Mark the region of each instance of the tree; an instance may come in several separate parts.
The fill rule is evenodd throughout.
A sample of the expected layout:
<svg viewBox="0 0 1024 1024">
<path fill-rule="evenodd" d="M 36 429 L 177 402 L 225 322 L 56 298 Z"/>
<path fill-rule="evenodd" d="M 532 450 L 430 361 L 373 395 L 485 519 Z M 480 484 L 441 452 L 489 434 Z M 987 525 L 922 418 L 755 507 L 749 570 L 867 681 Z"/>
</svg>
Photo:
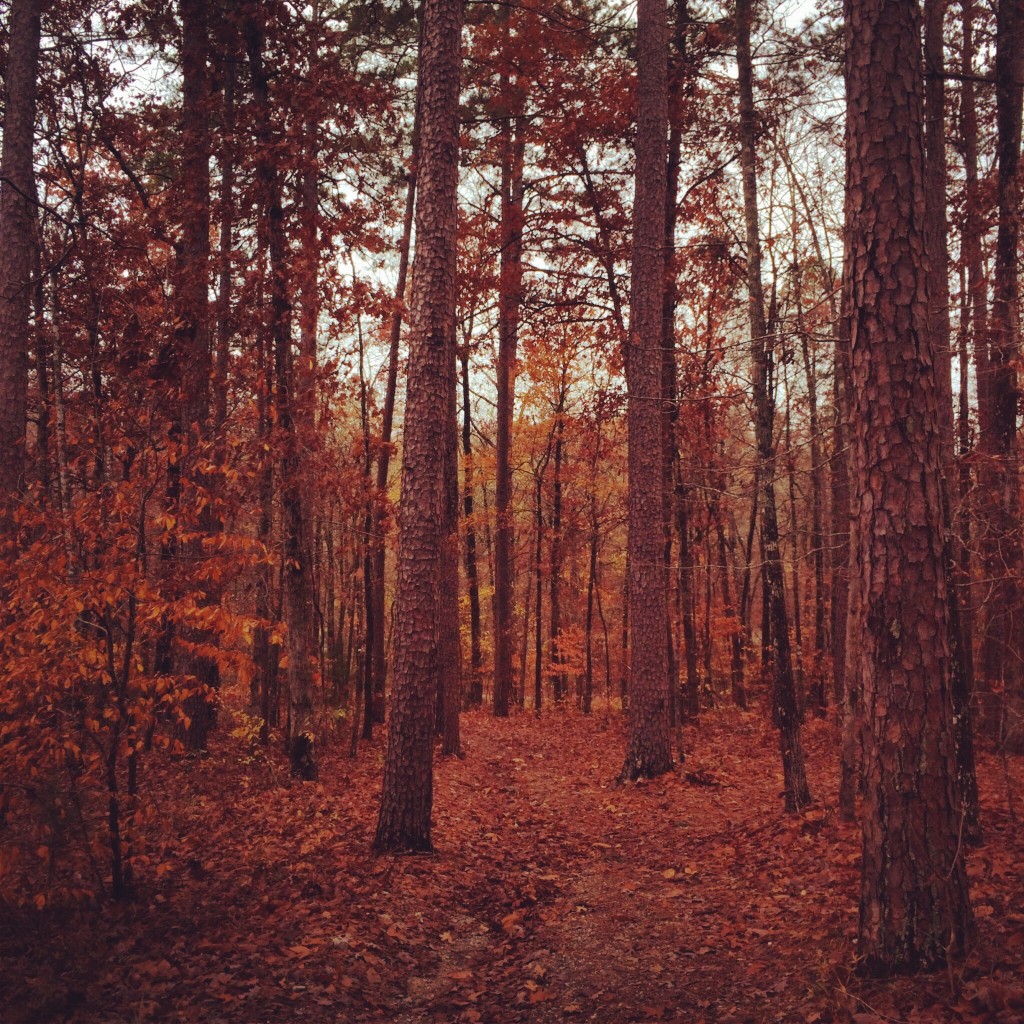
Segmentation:
<svg viewBox="0 0 1024 1024">
<path fill-rule="evenodd" d="M 457 436 L 446 424 L 452 403 L 456 285 L 455 276 L 458 167 L 461 4 L 458 0 L 425 0 L 421 33 L 420 66 L 422 106 L 416 218 L 416 247 L 411 286 L 408 371 L 398 535 L 398 576 L 393 684 L 390 699 L 390 720 L 381 805 L 374 846 L 380 852 L 431 850 L 432 764 L 433 715 L 440 671 L 439 614 L 438 576 L 445 539 L 441 534 L 449 486 L 445 469 L 445 446 Z"/>
<path fill-rule="evenodd" d="M 522 246 L 524 189 L 523 169 L 525 149 L 523 117 L 514 115 L 511 106 L 506 105 L 501 130 L 501 232 L 497 380 L 496 470 L 494 636 L 495 664 L 493 698 L 494 715 L 501 717 L 508 715 L 512 691 L 512 612 L 514 527 L 512 501 L 511 444 L 519 323 L 523 278 Z M 503 38 L 506 50 L 509 44 L 511 6 L 503 8 Z M 508 93 L 510 84 L 508 70 L 502 69 L 501 92 Z"/>
<path fill-rule="evenodd" d="M 989 602 L 989 624 L 983 668 L 989 684 L 1001 680 L 1004 687 L 1001 730 L 1014 750 L 1024 750 L 1024 674 L 1018 661 L 1024 645 L 1024 619 L 1019 608 L 1022 590 L 1018 577 L 1024 566 L 1019 517 L 1020 458 L 1017 441 L 1017 422 L 1020 397 L 1018 366 L 1020 360 L 1018 274 L 1020 230 L 1020 192 L 1019 173 L 1024 93 L 1024 15 L 1018 3 L 1006 0 L 997 7 L 995 68 L 998 181 L 997 220 L 993 299 L 988 330 L 988 400 L 990 404 L 989 431 L 982 438 L 984 455 L 982 489 L 990 509 L 987 570 L 1000 581 Z"/>
<path fill-rule="evenodd" d="M 859 938 L 863 970 L 878 975 L 935 966 L 963 947 L 972 926 L 953 777 L 952 666 L 943 523 L 941 418 L 928 304 L 921 16 L 917 1 L 846 0 L 848 155 L 845 288 L 849 297 L 853 394 L 852 447 L 854 505 L 858 518 L 851 571 L 859 577 L 855 632 L 860 642 L 849 684 L 860 690 L 864 740 L 863 862 Z"/>
<path fill-rule="evenodd" d="M 3 139 L 0 160 L 0 501 L 6 502 L 23 487 L 26 463 L 25 440 L 27 406 L 33 254 L 36 244 L 36 196 L 33 162 L 37 79 L 40 45 L 42 0 L 14 0 L 11 6 L 8 57 L 5 77 Z"/>
<path fill-rule="evenodd" d="M 775 451 L 773 436 L 773 402 L 770 389 L 771 361 L 762 279 L 760 229 L 757 194 L 755 141 L 756 121 L 753 93 L 753 73 L 750 43 L 752 15 L 752 0 L 737 0 L 737 61 L 739 82 L 740 148 L 747 252 L 746 271 L 752 360 L 756 442 L 758 451 L 757 476 L 760 489 L 760 540 L 763 564 L 765 615 L 773 640 L 773 719 L 778 729 L 784 774 L 784 797 L 787 810 L 798 810 L 810 802 L 800 731 L 800 715 L 794 679 L 774 483 Z"/>
<path fill-rule="evenodd" d="M 621 778 L 655 777 L 671 769 L 670 695 L 666 643 L 668 624 L 664 561 L 662 438 L 660 407 L 662 395 L 662 332 L 668 116 L 668 34 L 666 5 L 659 0 L 638 0 L 636 180 L 633 220 L 633 248 L 630 325 L 626 354 L 629 495 L 628 504 L 629 610 L 632 631 L 630 653 L 630 720 L 628 746 Z"/>
</svg>

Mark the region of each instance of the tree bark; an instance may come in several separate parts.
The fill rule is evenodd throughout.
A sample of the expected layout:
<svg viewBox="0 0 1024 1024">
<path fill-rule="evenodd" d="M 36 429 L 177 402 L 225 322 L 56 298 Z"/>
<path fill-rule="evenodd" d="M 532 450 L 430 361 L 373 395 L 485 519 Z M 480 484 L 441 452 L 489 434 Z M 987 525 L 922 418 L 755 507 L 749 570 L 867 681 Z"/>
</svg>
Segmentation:
<svg viewBox="0 0 1024 1024">
<path fill-rule="evenodd" d="M 666 646 L 668 624 L 664 554 L 661 402 L 665 216 L 668 119 L 667 82 L 668 59 L 667 8 L 661 0 L 638 0 L 636 182 L 633 221 L 633 252 L 630 327 L 626 357 L 629 491 L 628 508 L 629 599 L 632 640 L 630 656 L 630 715 L 628 747 L 620 778 L 654 777 L 671 769 L 670 694 Z"/>
<path fill-rule="evenodd" d="M 942 431 L 929 306 L 925 220 L 925 167 L 920 13 L 916 1 L 846 0 L 848 155 L 845 288 L 849 295 L 853 384 L 852 457 L 858 523 L 852 570 L 859 577 L 854 635 L 859 646 L 848 685 L 862 694 L 864 745 L 863 863 L 859 936 L 862 970 L 880 975 L 935 966 L 963 949 L 972 927 L 955 789 L 951 681 L 953 671 L 943 532 Z"/>
<path fill-rule="evenodd" d="M 462 7 L 460 0 L 424 0 L 420 53 L 420 84 L 423 108 L 418 166 L 419 192 L 416 214 L 416 254 L 412 273 L 409 334 L 409 356 L 398 538 L 398 578 L 394 651 L 394 678 L 390 699 L 390 722 L 380 811 L 374 846 L 380 852 L 423 851 L 431 849 L 433 708 L 439 673 L 438 607 L 453 595 L 438 595 L 446 492 L 444 458 L 449 430 L 438 410 L 449 410 L 456 301 L 457 194 L 458 188 L 460 43 Z"/>
<path fill-rule="evenodd" d="M 5 504 L 23 488 L 26 465 L 25 435 L 26 431 L 29 351 L 31 342 L 31 311 L 33 251 L 36 245 L 35 181 L 33 160 L 37 82 L 40 45 L 42 0 L 14 0 L 10 9 L 8 53 L 4 87 L 4 115 L 2 149 L 0 156 L 0 347 L 0 502 Z M 10 531 L 6 510 L 0 518 L 0 537 Z"/>
</svg>

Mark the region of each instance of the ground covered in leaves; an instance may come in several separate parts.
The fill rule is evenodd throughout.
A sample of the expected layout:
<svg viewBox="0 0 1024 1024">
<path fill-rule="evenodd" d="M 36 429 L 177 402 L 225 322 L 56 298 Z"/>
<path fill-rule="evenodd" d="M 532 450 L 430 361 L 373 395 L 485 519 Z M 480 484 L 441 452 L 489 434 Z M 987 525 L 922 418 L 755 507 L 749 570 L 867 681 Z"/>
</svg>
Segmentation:
<svg viewBox="0 0 1024 1024">
<path fill-rule="evenodd" d="M 302 1021 L 406 1022 L 741 1022 L 1018 1022 L 1024 1019 L 1024 828 L 1011 814 L 1012 799 L 1022 793 L 1022 766 L 984 755 L 980 769 L 987 843 L 969 856 L 979 934 L 967 958 L 940 974 L 891 982 L 862 981 L 853 973 L 860 834 L 834 815 L 836 734 L 830 722 L 807 723 L 806 740 L 815 805 L 803 816 L 784 815 L 774 736 L 756 713 L 713 712 L 686 733 L 688 757 L 672 776 L 643 784 L 614 785 L 625 745 L 621 718 L 556 711 L 538 720 L 525 713 L 500 722 L 478 712 L 464 716 L 465 759 L 439 761 L 435 778 L 436 855 L 400 858 L 370 855 L 383 748 L 378 743 L 350 761 L 339 746 L 326 752 L 320 784 L 292 784 L 280 759 L 250 761 L 242 740 L 219 734 L 207 758 L 154 768 L 145 782 L 162 794 L 162 879 L 144 878 L 132 903 L 83 910 L 15 910 L 0 901 L 0 1019 L 6 1024 L 37 1022 L 254 1024 Z"/>
</svg>

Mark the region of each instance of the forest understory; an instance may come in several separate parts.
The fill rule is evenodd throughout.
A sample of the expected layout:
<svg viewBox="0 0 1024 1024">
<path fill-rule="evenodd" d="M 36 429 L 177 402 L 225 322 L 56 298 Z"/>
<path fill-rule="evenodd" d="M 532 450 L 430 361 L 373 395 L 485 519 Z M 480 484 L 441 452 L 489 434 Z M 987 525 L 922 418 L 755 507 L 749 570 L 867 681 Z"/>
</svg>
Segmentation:
<svg viewBox="0 0 1024 1024">
<path fill-rule="evenodd" d="M 943 972 L 882 982 L 861 978 L 854 969 L 861 831 L 835 814 L 837 728 L 828 720 L 807 721 L 808 776 L 818 801 L 801 815 L 784 815 L 775 734 L 759 711 L 714 710 L 684 732 L 686 761 L 658 780 L 617 786 L 625 722 L 600 708 L 589 718 L 570 710 L 498 720 L 477 711 L 463 716 L 464 757 L 436 760 L 434 855 L 395 858 L 370 853 L 384 753 L 380 741 L 350 760 L 340 738 L 324 752 L 319 783 L 295 783 L 277 746 L 252 756 L 243 737 L 218 729 L 206 757 L 150 762 L 142 786 L 160 795 L 151 875 L 128 903 L 74 911 L 21 909 L 0 939 L 0 1019 L 6 1024 L 139 1024 L 150 1021 L 257 1024 L 296 1021 L 437 1022 L 752 1022 L 1019 1022 L 1024 1016 L 1024 895 L 1024 834 L 1019 817 L 1024 781 L 1021 761 L 981 753 L 978 768 L 986 842 L 967 854 L 978 933 L 968 955 Z"/>
</svg>

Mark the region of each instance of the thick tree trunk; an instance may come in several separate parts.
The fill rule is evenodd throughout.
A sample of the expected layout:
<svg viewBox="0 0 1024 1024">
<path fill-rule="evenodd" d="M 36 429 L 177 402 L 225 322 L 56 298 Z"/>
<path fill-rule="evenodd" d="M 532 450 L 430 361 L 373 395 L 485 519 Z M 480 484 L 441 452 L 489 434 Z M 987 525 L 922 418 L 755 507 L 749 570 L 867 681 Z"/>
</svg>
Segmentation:
<svg viewBox="0 0 1024 1024">
<path fill-rule="evenodd" d="M 626 357 L 629 491 L 628 507 L 629 597 L 632 637 L 630 675 L 630 722 L 628 747 L 621 775 L 623 779 L 655 776 L 671 769 L 670 702 L 671 698 L 666 651 L 668 620 L 664 565 L 662 438 L 661 417 L 656 414 L 662 398 L 662 339 L 668 110 L 667 105 L 667 9 L 662 0 L 638 0 L 638 99 L 630 329 Z"/>
<path fill-rule="evenodd" d="M 934 966 L 962 949 L 972 929 L 955 788 L 951 682 L 953 670 L 946 580 L 942 484 L 942 428 L 928 303 L 925 198 L 920 12 L 915 1 L 891 3 L 886 0 L 846 0 L 848 159 L 845 287 L 850 297 L 851 350 L 854 396 L 852 450 L 858 527 L 852 567 L 859 579 L 854 629 L 859 649 L 849 686 L 862 694 L 865 746 L 860 951 L 865 972 L 883 974 Z"/>
<path fill-rule="evenodd" d="M 26 462 L 25 440 L 27 409 L 29 351 L 31 342 L 31 313 L 33 253 L 37 240 L 33 157 L 37 80 L 40 45 L 42 0 L 14 0 L 10 7 L 9 45 L 4 86 L 4 113 L 2 151 L 0 155 L 0 503 L 5 504 L 24 486 Z M 0 537 L 8 531 L 6 513 L 0 519 Z"/>
<path fill-rule="evenodd" d="M 773 647 L 774 682 L 773 689 L 773 719 L 779 731 L 784 776 L 785 808 L 797 811 L 810 801 L 800 731 L 800 717 L 794 680 L 774 486 L 775 449 L 773 441 L 773 407 L 769 388 L 770 374 L 762 281 L 756 175 L 756 118 L 753 95 L 753 76 L 750 42 L 752 15 L 751 0 L 737 0 L 737 63 L 739 76 L 740 150 L 746 231 L 748 304 L 751 340 L 760 498 L 760 543 Z"/>
<path fill-rule="evenodd" d="M 444 453 L 454 434 L 437 410 L 451 410 L 452 365 L 455 322 L 461 8 L 460 0 L 424 0 L 420 55 L 420 76 L 423 111 L 418 165 L 419 193 L 416 214 L 417 249 L 412 275 L 409 338 L 409 360 L 399 521 L 398 577 L 394 650 L 394 679 L 390 700 L 390 722 L 380 812 L 374 846 L 379 852 L 431 850 L 432 764 L 432 718 L 439 673 L 438 609 L 455 595 L 438 593 L 446 493 Z"/>
</svg>

